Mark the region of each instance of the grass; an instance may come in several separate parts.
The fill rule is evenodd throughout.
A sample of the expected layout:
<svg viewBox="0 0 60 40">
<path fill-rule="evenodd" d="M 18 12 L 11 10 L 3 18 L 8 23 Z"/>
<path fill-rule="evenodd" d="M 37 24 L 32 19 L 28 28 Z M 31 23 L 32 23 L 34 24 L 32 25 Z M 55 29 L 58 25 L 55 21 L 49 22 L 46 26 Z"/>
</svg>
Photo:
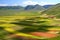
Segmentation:
<svg viewBox="0 0 60 40">
<path fill-rule="evenodd" d="M 13 10 L 12 8 L 12 10 L 8 9 L 9 10 L 0 10 L 0 16 L 36 16 L 40 14 L 41 13 L 39 13 L 36 11 L 26 11 L 17 9 Z M 4 11 L 4 12 L 3 13 L 3 11 Z"/>
<path fill-rule="evenodd" d="M 33 35 L 25 34 L 25 33 L 18 32 L 18 33 L 16 33 L 17 29 L 21 28 L 22 29 L 23 28 L 23 25 L 21 26 L 21 25 L 15 25 L 15 24 L 11 24 L 11 22 L 18 22 L 22 20 L 28 19 L 31 18 L 35 20 L 33 22 L 36 22 L 36 21 L 42 21 L 43 22 L 43 21 L 47 21 L 47 22 L 42 23 L 43 25 L 51 25 L 54 24 L 56 26 L 51 28 L 48 28 L 48 30 L 60 30 L 60 26 L 57 26 L 56 24 L 60 24 L 59 20 L 58 22 L 55 19 L 51 19 L 51 18 L 50 19 L 48 18 L 48 19 L 44 19 L 43 17 L 39 18 L 40 17 L 40 13 L 37 12 L 31 12 L 29 11 L 27 12 L 27 11 L 24 11 L 23 12 L 18 10 L 0 10 L 0 13 L 2 13 L 0 17 L 0 27 L 3 27 L 5 31 L 10 32 L 21 36 L 25 36 L 25 37 L 32 37 L 32 38 L 41 39 L 41 38 L 44 39 L 44 37 L 37 37 L 37 36 L 33 36 Z M 37 22 L 37 24 L 36 25 L 38 25 L 39 24 L 40 25 L 41 23 Z M 27 26 L 27 27 L 30 27 L 30 26 Z M 35 28 L 32 26 L 32 28 Z M 32 24 L 35 25 L 35 24 Z M 3 12 L 3 11 L 5 11 Z M 7 14 L 7 13 L 9 13 Z M 14 13 L 12 14 L 12 13 Z M 35 18 L 36 17 L 36 18 Z M 35 19 L 34 18 L 35 18 Z M 26 26 L 25 26 L 26 27 Z M 16 28 L 15 28 L 16 27 Z M 22 27 L 22 28 L 21 27 Z M 15 28 L 15 29 L 14 29 Z M 57 38 L 58 39 L 58 38 Z M 48 40 L 48 39 L 47 40 Z M 50 40 L 50 39 L 49 40 Z"/>
</svg>

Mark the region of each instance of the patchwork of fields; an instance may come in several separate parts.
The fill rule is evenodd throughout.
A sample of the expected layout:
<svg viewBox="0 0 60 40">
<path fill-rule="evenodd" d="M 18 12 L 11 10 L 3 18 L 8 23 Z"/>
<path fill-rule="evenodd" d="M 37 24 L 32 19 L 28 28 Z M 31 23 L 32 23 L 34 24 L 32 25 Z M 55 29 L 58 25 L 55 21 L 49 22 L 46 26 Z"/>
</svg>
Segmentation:
<svg viewBox="0 0 60 40">
<path fill-rule="evenodd" d="M 57 18 L 51 19 L 53 18 L 48 18 L 44 16 L 4 16 L 2 17 L 1 15 L 0 20 L 0 31 L 1 29 L 0 33 L 1 37 L 0 35 L 1 40 L 10 40 L 8 39 L 13 40 L 13 38 L 16 38 L 20 39 L 22 37 L 24 40 L 29 40 L 27 39 L 32 40 L 38 40 L 36 39 L 45 40 L 59 40 L 60 32 L 60 24 L 59 26 L 60 22 L 57 20 L 55 19 Z M 49 38 L 49 35 L 55 35 L 55 37 L 50 36 L 53 38 Z M 44 35 L 45 35 L 46 36 L 41 36 Z M 10 36 L 13 35 L 15 36 Z M 39 33 L 39 37 L 38 35 Z M 36 33 L 35 34 L 35 32 L 36 32 Z M 31 34 L 30 35 L 30 33 L 31 33 Z M 44 34 L 44 33 L 45 33 L 46 34 Z M 19 38 L 19 37 L 20 37 L 20 38 Z"/>
</svg>

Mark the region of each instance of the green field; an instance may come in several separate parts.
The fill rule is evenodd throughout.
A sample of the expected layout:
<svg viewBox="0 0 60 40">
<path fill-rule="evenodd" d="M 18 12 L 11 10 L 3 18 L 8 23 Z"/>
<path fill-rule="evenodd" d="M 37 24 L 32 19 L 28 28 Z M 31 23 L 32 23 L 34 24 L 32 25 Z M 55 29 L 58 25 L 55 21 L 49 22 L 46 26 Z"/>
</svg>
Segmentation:
<svg viewBox="0 0 60 40">
<path fill-rule="evenodd" d="M 14 9 L 6 9 L 6 10 L 0 9 L 0 40 L 15 40 L 16 39 L 16 40 L 31 40 L 31 39 L 34 40 L 35 39 L 35 40 L 60 40 L 60 18 L 58 19 L 56 16 L 53 15 L 54 13 L 51 8 L 51 10 L 53 13 L 50 12 L 49 10 L 46 12 L 46 11 L 43 11 L 43 12 L 42 11 L 34 11 L 34 10 L 29 10 L 29 11 L 28 10 L 26 11 L 26 10 L 15 9 L 15 10 Z M 53 37 L 49 37 L 50 35 L 48 36 L 47 34 L 53 34 L 54 35 L 57 35 Z M 43 33 L 44 35 L 41 35 L 40 33 Z M 37 33 L 39 33 L 39 35 L 37 36 Z M 47 13 L 51 13 L 51 15 Z M 58 10 L 57 10 L 58 13 L 59 14 Z M 36 34 L 34 34 L 35 32 Z M 46 34 L 44 34 L 45 32 Z M 36 33 L 36 32 L 38 32 Z M 39 32 L 41 32 L 39 33 Z M 59 9 L 59 8 L 58 8 Z M 56 10 L 55 10 L 56 11 Z M 45 12 L 45 13 L 44 13 Z M 44 35 L 45 35 L 45 36 Z M 47 36 L 46 35 L 47 35 Z M 22 38 L 21 38 L 22 37 Z"/>
<path fill-rule="evenodd" d="M 47 18 L 44 15 L 41 15 L 41 16 L 32 16 L 30 15 L 30 16 L 27 16 L 25 15 L 25 16 L 0 16 L 0 27 L 3 28 L 4 30 L 1 30 L 0 34 L 2 35 L 0 36 L 1 40 L 5 40 L 3 39 L 4 36 L 4 38 L 7 37 L 7 36 L 12 33 L 12 34 L 17 34 L 18 35 L 18 33 L 23 36 L 23 35 L 29 35 L 29 34 L 26 34 L 26 32 L 29 32 L 30 31 L 30 32 L 33 32 L 33 31 L 44 31 L 45 32 L 45 30 L 59 30 L 60 29 L 60 26 L 58 26 L 60 22 L 58 21 L 55 18 L 53 19 L 52 18 Z M 41 37 L 37 37 L 37 36 L 36 37 L 32 35 L 31 38 L 36 38 L 36 39 L 40 39 L 40 40 L 54 40 L 54 38 L 44 39 L 44 36 L 43 39 L 40 39 Z M 24 28 L 28 28 L 28 29 L 31 29 L 29 30 L 28 31 L 25 29 Z M 33 24 L 33 25 L 30 25 L 30 24 Z M 51 26 L 51 27 L 48 27 L 48 26 Z M 33 31 L 30 31 L 30 30 L 33 30 Z M 23 34 L 23 31 L 25 34 Z M 58 39 L 58 37 L 56 39 L 60 40 Z M 5 39 L 8 40 L 8 38 Z M 18 30 L 20 30 L 19 32 Z M 40 27 L 40 26 L 42 26 Z M 24 20 L 25 20 L 25 21 Z M 35 22 L 36 22 L 36 23 Z M 21 23 L 22 23 L 22 24 Z M 35 28 L 36 27 L 36 28 Z M 40 28 L 40 29 L 39 28 Z M 58 29 L 59 28 L 59 29 Z M 46 31 L 47 32 L 47 31 Z M 60 31 L 59 31 L 60 32 Z M 6 34 L 6 35 L 5 34 Z M 9 36 L 10 37 L 10 36 Z M 12 40 L 12 39 L 11 40 Z"/>
<path fill-rule="evenodd" d="M 13 10 L 15 9 L 9 9 L 3 10 L 4 9 L 0 10 L 0 16 L 36 16 L 41 14 L 37 11 L 28 11 L 17 9 Z"/>
</svg>

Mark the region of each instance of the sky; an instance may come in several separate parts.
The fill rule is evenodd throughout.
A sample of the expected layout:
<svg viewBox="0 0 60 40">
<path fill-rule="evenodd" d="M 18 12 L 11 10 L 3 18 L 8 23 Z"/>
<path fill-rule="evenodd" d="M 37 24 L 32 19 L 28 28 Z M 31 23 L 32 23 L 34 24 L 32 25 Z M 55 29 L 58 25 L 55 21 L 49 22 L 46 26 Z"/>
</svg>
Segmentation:
<svg viewBox="0 0 60 40">
<path fill-rule="evenodd" d="M 32 5 L 38 4 L 44 6 L 42 5 L 46 5 L 51 4 L 51 5 L 55 4 L 60 3 L 60 0 L 0 0 L 0 6 L 15 6 L 22 5 L 20 6 Z"/>
</svg>

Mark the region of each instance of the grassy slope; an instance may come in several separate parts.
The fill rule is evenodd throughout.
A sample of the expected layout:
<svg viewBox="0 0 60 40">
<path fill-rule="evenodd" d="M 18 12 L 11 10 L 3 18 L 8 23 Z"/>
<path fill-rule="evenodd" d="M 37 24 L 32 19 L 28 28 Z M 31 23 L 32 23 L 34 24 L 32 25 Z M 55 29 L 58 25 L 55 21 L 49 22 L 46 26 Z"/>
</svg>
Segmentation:
<svg viewBox="0 0 60 40">
<path fill-rule="evenodd" d="M 48 9 L 42 12 L 42 13 L 52 15 L 57 15 L 55 16 L 60 17 L 60 4 L 57 4 Z"/>
</svg>

